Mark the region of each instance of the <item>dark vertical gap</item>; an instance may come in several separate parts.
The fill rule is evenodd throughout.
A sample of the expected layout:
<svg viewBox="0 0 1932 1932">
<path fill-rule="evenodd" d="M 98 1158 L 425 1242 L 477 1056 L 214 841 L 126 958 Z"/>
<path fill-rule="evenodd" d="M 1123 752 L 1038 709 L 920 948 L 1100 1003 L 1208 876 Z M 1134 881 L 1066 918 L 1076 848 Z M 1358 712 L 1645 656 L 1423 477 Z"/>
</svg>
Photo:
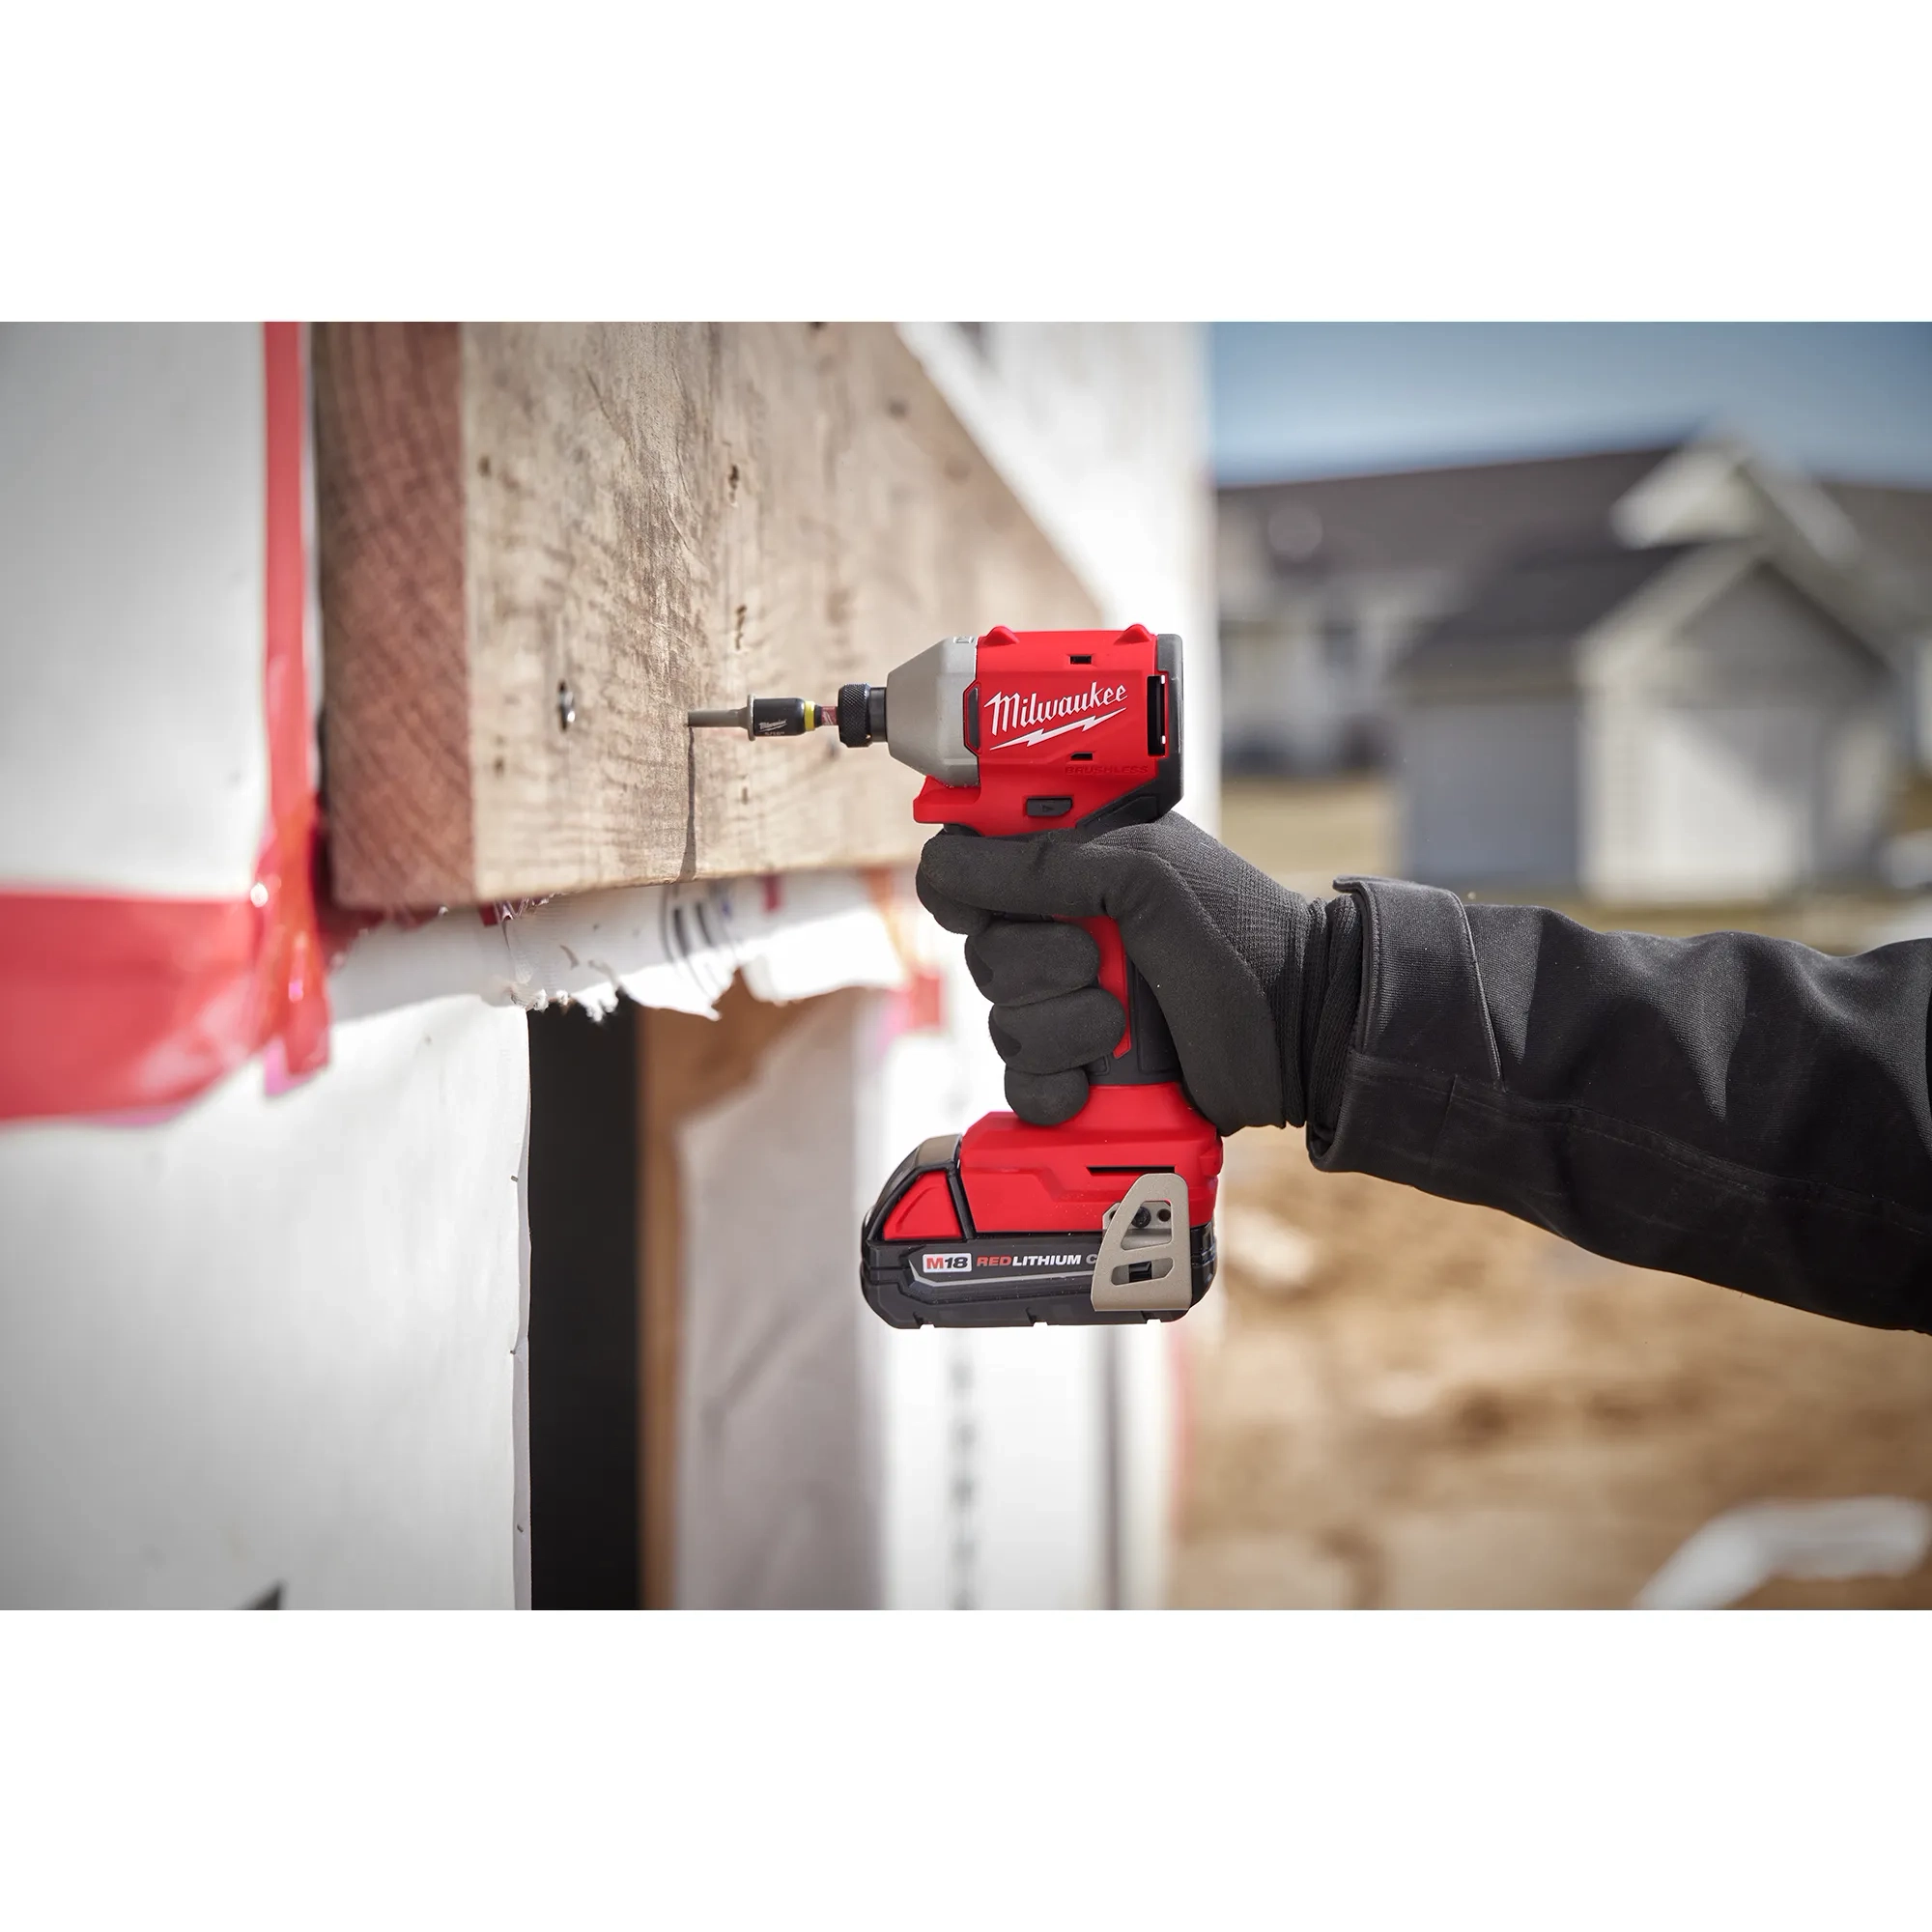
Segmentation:
<svg viewBox="0 0 1932 1932">
<path fill-rule="evenodd" d="M 601 1023 L 573 1007 L 552 1008 L 529 1015 L 531 1108 L 528 1193 L 530 1230 L 529 1412 L 531 1595 L 534 1608 L 624 1608 L 639 1604 L 638 1126 L 637 1008 L 624 1001 Z"/>
</svg>

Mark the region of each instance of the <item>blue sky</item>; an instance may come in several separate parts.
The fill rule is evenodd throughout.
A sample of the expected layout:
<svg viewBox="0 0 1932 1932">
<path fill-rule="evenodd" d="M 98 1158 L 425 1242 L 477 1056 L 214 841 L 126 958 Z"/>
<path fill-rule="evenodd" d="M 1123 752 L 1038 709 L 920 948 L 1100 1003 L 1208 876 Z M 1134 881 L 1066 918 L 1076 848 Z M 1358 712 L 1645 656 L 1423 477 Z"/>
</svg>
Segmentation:
<svg viewBox="0 0 1932 1932">
<path fill-rule="evenodd" d="M 1215 324 L 1212 332 L 1212 440 L 1216 471 L 1223 481 L 1250 481 L 1641 443 L 1714 423 L 1739 430 L 1776 457 L 1818 473 L 1932 485 L 1932 324 Z"/>
</svg>

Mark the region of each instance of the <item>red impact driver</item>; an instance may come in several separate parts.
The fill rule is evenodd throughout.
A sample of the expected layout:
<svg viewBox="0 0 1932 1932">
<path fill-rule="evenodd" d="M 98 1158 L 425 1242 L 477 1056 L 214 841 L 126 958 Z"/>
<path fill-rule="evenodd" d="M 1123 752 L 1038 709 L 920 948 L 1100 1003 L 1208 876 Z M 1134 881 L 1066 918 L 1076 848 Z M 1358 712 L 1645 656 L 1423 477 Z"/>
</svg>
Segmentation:
<svg viewBox="0 0 1932 1932">
<path fill-rule="evenodd" d="M 917 1147 L 892 1175 L 862 1226 L 861 1285 L 868 1302 L 890 1324 L 969 1326 L 1167 1320 L 1186 1312 L 1214 1275 L 1213 1208 L 1222 1156 L 1220 1134 L 1188 1101 L 1170 1034 L 1152 992 L 1127 959 L 1114 920 L 1079 920 L 1100 947 L 1100 983 L 1121 1002 L 1127 1023 L 1110 1060 L 1089 1069 L 1091 1095 L 1078 1113 L 1058 1126 L 1034 1126 L 1004 1110 Z M 927 778 L 913 808 L 916 820 L 991 837 L 1019 837 L 1064 826 L 1094 830 L 1158 819 L 1181 797 L 1180 639 L 1133 626 L 1123 631 L 1018 632 L 999 626 L 980 637 L 947 638 L 893 670 L 884 686 L 845 685 L 835 709 L 795 698 L 754 698 L 737 710 L 690 712 L 690 724 L 738 727 L 753 737 L 798 735 L 835 723 L 843 745 L 876 744 Z"/>
</svg>

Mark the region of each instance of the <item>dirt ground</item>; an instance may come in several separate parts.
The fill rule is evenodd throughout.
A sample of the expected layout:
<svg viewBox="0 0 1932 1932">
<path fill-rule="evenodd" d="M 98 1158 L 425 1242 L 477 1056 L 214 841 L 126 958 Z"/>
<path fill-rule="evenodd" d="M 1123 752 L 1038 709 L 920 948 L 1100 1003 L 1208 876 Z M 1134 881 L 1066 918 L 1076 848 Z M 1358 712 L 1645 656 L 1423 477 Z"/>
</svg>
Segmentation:
<svg viewBox="0 0 1932 1932">
<path fill-rule="evenodd" d="M 1607 1263 L 1511 1218 L 1356 1175 L 1320 1175 L 1308 1162 L 1299 1132 L 1247 1132 L 1231 1141 L 1220 1218 L 1224 1268 L 1213 1294 L 1180 1325 L 1188 1393 L 1172 1599 L 1189 1606 L 1625 1606 L 1687 1537 L 1719 1512 L 1748 1501 L 1896 1494 L 1932 1500 L 1932 1338 L 1836 1324 L 1721 1289 Z M 1293 787 L 1294 810 L 1232 795 L 1223 827 L 1232 843 L 1291 883 L 1321 868 L 1386 870 L 1386 808 L 1374 786 Z M 1906 1577 L 1772 1582 L 1745 1601 L 1752 1606 L 1932 1605 L 1932 1560 Z"/>
<path fill-rule="evenodd" d="M 1191 1423 L 1175 1573 L 1174 1601 L 1191 1606 L 1615 1606 L 1628 1605 L 1678 1546 L 1713 1515 L 1745 1501 L 1903 1493 L 1932 1501 L 1932 1338 L 1837 1324 L 1710 1286 L 1607 1263 L 1511 1218 L 1357 1175 L 1321 1175 L 1309 1164 L 1299 1132 L 1247 1132 L 1231 1141 L 1221 1217 L 1225 1262 L 1216 1290 L 1180 1328 L 1189 1357 Z M 1932 1562 L 1904 1578 L 1771 1583 L 1748 1603 L 1932 1606 Z M 1300 1285 L 1263 1285 L 1286 1228 Z"/>
</svg>

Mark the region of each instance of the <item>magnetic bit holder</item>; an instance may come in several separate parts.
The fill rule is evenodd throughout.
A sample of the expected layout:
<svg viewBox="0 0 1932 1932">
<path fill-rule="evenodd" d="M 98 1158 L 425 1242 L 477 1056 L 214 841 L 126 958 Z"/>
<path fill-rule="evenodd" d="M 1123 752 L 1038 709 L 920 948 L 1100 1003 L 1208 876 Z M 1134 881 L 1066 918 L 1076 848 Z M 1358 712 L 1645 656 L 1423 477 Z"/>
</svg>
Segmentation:
<svg viewBox="0 0 1932 1932">
<path fill-rule="evenodd" d="M 1180 1313 L 1192 1306 L 1192 1285 L 1187 1181 L 1179 1174 L 1165 1171 L 1141 1173 L 1107 1215 L 1091 1283 L 1091 1302 L 1096 1312 Z"/>
<path fill-rule="evenodd" d="M 802 735 L 836 722 L 836 708 L 796 697 L 760 697 L 753 696 L 742 707 L 716 709 L 690 709 L 686 715 L 689 728 L 727 728 L 743 730 L 749 739 Z"/>
</svg>

